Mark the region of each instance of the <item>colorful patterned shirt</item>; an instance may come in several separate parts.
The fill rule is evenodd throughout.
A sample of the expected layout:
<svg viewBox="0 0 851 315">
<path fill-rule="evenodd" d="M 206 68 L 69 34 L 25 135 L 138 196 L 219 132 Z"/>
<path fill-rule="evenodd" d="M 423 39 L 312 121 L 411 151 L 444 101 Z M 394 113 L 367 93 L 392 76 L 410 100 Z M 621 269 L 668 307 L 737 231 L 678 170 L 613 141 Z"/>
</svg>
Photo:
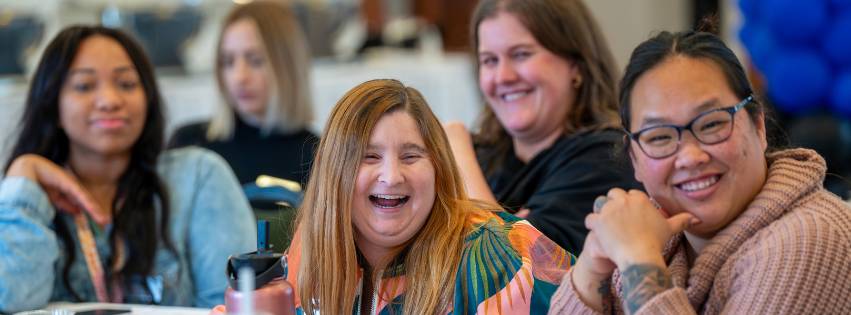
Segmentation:
<svg viewBox="0 0 851 315">
<path fill-rule="evenodd" d="M 575 262 L 575 256 L 562 249 L 526 221 L 505 212 L 476 211 L 467 217 L 470 228 L 464 242 L 463 251 L 455 282 L 453 306 L 446 314 L 545 314 L 549 308 L 550 301 L 564 275 Z M 376 314 L 402 314 L 405 289 L 404 266 L 396 266 L 393 272 L 387 272 L 376 290 L 379 294 L 374 297 Z M 293 284 L 297 278 L 300 243 L 297 237 L 291 244 L 287 279 Z M 353 306 L 353 314 L 357 313 L 360 297 L 358 293 Z M 297 300 L 298 313 L 302 314 L 299 301 Z"/>
</svg>

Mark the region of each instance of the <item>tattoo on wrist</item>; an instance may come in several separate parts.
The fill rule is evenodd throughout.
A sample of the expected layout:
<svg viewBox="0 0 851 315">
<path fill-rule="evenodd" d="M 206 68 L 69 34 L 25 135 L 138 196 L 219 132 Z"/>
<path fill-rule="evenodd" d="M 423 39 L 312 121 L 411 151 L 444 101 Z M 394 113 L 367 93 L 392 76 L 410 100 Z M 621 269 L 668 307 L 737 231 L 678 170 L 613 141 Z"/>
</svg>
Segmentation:
<svg viewBox="0 0 851 315">
<path fill-rule="evenodd" d="M 611 298 L 611 280 L 612 279 L 608 278 L 603 280 L 599 283 L 598 292 L 601 296 L 602 308 L 602 314 L 611 314 L 612 312 L 611 301 L 610 296 Z"/>
<path fill-rule="evenodd" d="M 656 295 L 672 287 L 672 281 L 666 270 L 656 265 L 648 264 L 629 265 L 625 270 L 621 272 L 624 307 L 629 314 L 633 314 L 642 306 Z"/>
</svg>

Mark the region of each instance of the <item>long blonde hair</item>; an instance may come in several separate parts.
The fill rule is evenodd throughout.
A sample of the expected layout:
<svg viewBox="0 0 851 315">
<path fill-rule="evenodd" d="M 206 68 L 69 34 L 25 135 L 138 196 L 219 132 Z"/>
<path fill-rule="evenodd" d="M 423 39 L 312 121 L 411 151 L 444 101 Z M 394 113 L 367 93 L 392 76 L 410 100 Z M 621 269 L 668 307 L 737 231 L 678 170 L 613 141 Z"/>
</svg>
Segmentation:
<svg viewBox="0 0 851 315">
<path fill-rule="evenodd" d="M 263 132 L 268 134 L 273 131 L 290 132 L 305 128 L 309 125 L 313 118 L 309 71 L 310 63 L 310 54 L 305 36 L 293 12 L 287 7 L 272 1 L 256 1 L 234 7 L 224 20 L 217 44 L 215 74 L 218 87 L 224 100 L 212 119 L 206 135 L 208 140 L 229 140 L 233 135 L 235 115 L 234 110 L 233 97 L 228 94 L 222 73 L 223 71 L 222 41 L 225 31 L 234 23 L 243 19 L 249 19 L 256 25 L 262 42 L 262 46 L 267 59 L 272 86 L 270 98 L 265 110 L 264 119 L 261 123 Z"/>
<path fill-rule="evenodd" d="M 298 214 L 298 234 L 303 243 L 296 286 L 306 315 L 320 309 L 322 314 L 342 314 L 351 312 L 357 288 L 358 261 L 352 222 L 352 201 L 355 190 L 355 179 L 372 131 L 379 119 L 390 112 L 403 111 L 411 115 L 417 124 L 435 171 L 435 201 L 425 225 L 412 239 L 395 252 L 400 253 L 407 248 L 404 262 L 407 287 L 404 300 L 404 314 L 432 314 L 446 310 L 452 301 L 456 273 L 462 251 L 468 210 L 466 194 L 445 134 L 439 122 L 419 92 L 394 80 L 373 80 L 358 85 L 345 94 L 336 105 L 326 126 L 317 151 L 305 197 Z"/>
</svg>

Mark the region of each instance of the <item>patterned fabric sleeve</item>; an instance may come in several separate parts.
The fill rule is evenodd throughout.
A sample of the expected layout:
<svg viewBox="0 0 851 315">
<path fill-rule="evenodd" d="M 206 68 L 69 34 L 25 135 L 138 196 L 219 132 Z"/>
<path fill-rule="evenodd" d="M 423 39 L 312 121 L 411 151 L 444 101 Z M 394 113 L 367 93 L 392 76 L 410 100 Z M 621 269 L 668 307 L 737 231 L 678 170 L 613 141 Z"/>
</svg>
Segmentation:
<svg viewBox="0 0 851 315">
<path fill-rule="evenodd" d="M 564 275 L 575 262 L 575 257 L 561 248 L 525 221 L 505 212 L 483 212 L 474 214 L 471 220 L 473 228 L 465 240 L 465 245 L 456 281 L 454 307 L 453 314 L 545 314 L 549 308 L 551 298 Z"/>
</svg>

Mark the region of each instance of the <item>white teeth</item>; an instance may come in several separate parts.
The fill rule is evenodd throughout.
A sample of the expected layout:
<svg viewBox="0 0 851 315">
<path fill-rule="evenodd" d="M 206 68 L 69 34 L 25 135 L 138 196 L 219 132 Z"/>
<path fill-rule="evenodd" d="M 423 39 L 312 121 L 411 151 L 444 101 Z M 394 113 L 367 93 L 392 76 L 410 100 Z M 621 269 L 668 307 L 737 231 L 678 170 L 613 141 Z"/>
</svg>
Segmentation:
<svg viewBox="0 0 851 315">
<path fill-rule="evenodd" d="M 528 94 L 527 92 L 513 92 L 515 93 L 511 93 L 503 95 L 503 97 L 502 97 L 504 101 L 509 102 L 514 101 Z"/>
<path fill-rule="evenodd" d="M 393 200 L 398 199 L 402 199 L 406 197 L 405 195 L 393 195 L 377 194 L 372 195 L 375 196 L 377 198 Z"/>
<path fill-rule="evenodd" d="M 718 181 L 719 176 L 715 175 L 717 176 L 712 176 L 702 180 L 697 180 L 684 183 L 679 185 L 681 189 L 688 192 L 700 190 L 708 187 L 712 185 Z"/>
</svg>

